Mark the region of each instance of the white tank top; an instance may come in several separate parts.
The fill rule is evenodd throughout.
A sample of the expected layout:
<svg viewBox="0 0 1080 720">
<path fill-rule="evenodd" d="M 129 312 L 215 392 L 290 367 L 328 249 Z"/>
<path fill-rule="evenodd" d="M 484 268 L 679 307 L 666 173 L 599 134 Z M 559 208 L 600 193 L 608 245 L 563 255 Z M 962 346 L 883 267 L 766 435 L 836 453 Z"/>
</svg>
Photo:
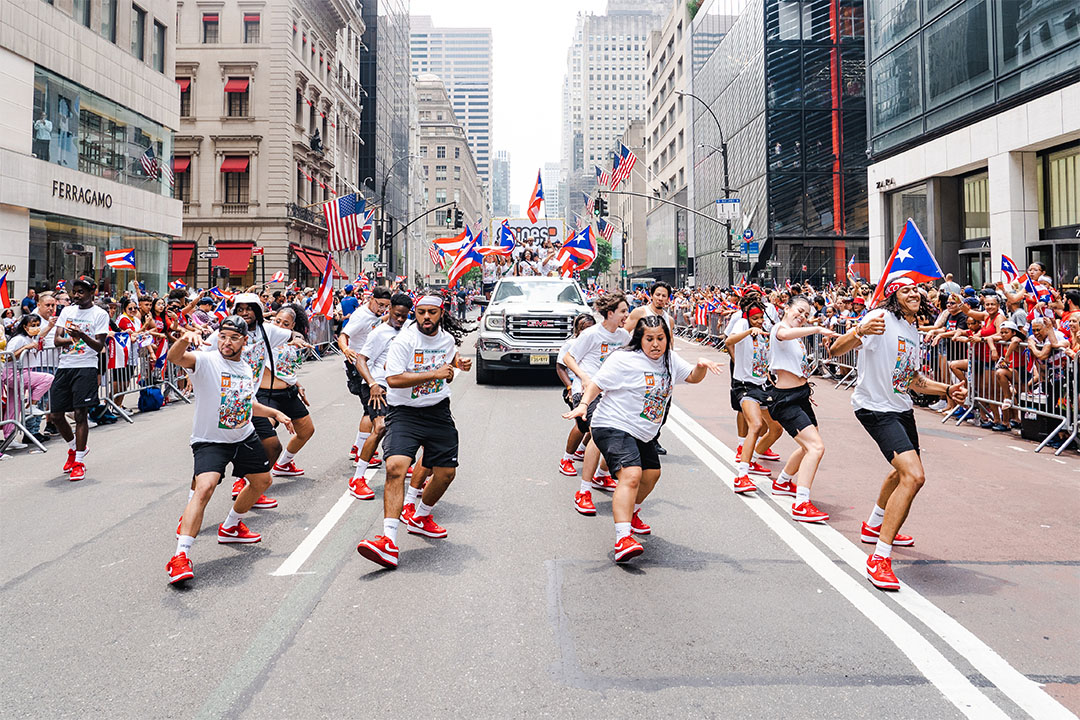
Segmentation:
<svg viewBox="0 0 1080 720">
<path fill-rule="evenodd" d="M 666 313 L 659 313 L 654 310 L 652 305 L 649 303 L 644 306 L 646 311 L 645 314 L 647 315 L 658 316 L 662 317 L 666 325 L 670 326 L 670 321 L 669 321 Z"/>
<path fill-rule="evenodd" d="M 802 338 L 798 338 L 782 341 L 777 338 L 777 332 L 781 325 L 779 323 L 773 326 L 770 335 L 770 342 L 771 354 L 769 364 L 769 371 L 783 370 L 802 378 L 809 378 L 811 369 L 810 364 L 806 355 Z"/>
</svg>

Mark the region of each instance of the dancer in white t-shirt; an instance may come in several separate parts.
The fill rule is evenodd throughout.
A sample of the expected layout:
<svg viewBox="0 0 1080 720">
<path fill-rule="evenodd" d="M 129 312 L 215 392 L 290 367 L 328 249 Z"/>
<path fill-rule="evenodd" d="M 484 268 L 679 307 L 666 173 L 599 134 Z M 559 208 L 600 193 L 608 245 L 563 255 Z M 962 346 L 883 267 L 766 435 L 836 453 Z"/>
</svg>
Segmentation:
<svg viewBox="0 0 1080 720">
<path fill-rule="evenodd" d="M 595 317 L 590 313 L 583 313 L 574 318 L 573 335 L 565 341 L 557 356 L 556 363 L 556 373 L 564 385 L 563 400 L 572 409 L 575 404 L 575 397 L 579 398 L 583 391 L 579 377 L 566 367 L 564 360 L 569 349 L 582 332 L 596 324 Z M 569 433 L 563 456 L 560 462 L 560 473 L 570 477 L 577 477 L 577 472 L 574 463 L 584 459 L 589 434 L 575 423 Z"/>
</svg>

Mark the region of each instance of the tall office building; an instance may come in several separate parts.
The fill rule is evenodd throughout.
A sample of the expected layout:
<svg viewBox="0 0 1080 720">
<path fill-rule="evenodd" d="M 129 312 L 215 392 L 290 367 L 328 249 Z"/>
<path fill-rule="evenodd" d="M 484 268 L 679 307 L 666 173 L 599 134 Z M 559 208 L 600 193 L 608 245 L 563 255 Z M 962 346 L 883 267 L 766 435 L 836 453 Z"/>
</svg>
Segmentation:
<svg viewBox="0 0 1080 720">
<path fill-rule="evenodd" d="M 509 217 L 510 166 L 510 154 L 504 150 L 496 151 L 495 157 L 492 162 L 492 214 L 496 217 Z"/>
<path fill-rule="evenodd" d="M 545 213 L 551 217 L 565 217 L 564 199 L 560 195 L 560 163 L 545 163 L 541 171 L 545 201 Z"/>
<path fill-rule="evenodd" d="M 423 73 L 432 73 L 439 76 L 447 88 L 456 117 L 464 128 L 483 183 L 491 185 L 492 111 L 492 33 L 490 28 L 461 28 L 435 27 L 430 16 L 413 16 L 412 21 L 411 48 L 412 73 L 417 76 Z"/>
<path fill-rule="evenodd" d="M 611 169 L 613 146 L 632 121 L 644 117 L 646 55 L 650 33 L 660 27 L 668 12 L 669 2 L 658 0 L 609 0 L 605 15 L 579 14 L 567 56 L 563 87 L 561 167 L 568 211 L 579 212 L 578 201 L 581 191 L 590 192 L 595 186 L 594 164 Z"/>
</svg>

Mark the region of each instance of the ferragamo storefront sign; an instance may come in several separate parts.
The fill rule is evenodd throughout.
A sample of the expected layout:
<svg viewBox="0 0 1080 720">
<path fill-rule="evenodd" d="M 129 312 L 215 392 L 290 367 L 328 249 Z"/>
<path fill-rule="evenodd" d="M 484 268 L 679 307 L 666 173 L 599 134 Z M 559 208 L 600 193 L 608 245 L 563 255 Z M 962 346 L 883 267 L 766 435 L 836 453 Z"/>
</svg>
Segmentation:
<svg viewBox="0 0 1080 720">
<path fill-rule="evenodd" d="M 90 188 L 82 187 L 53 179 L 52 186 L 52 196 L 87 205 L 111 209 L 113 202 L 111 194 L 101 192 Z"/>
</svg>

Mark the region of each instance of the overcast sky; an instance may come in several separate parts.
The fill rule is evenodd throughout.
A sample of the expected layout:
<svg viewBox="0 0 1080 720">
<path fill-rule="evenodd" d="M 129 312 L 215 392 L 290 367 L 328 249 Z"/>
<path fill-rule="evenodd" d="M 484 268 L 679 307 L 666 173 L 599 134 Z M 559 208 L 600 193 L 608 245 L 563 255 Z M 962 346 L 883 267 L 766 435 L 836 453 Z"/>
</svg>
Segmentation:
<svg viewBox="0 0 1080 720">
<path fill-rule="evenodd" d="M 511 177 L 510 202 L 525 208 L 539 168 L 546 162 L 560 162 L 561 86 L 566 67 L 566 52 L 571 40 L 578 12 L 603 13 L 607 0 L 551 0 L 537 5 L 505 0 L 411 0 L 411 14 L 430 15 L 437 27 L 491 27 L 493 34 L 493 129 L 492 160 L 497 150 L 508 150 L 511 156 Z"/>
</svg>

